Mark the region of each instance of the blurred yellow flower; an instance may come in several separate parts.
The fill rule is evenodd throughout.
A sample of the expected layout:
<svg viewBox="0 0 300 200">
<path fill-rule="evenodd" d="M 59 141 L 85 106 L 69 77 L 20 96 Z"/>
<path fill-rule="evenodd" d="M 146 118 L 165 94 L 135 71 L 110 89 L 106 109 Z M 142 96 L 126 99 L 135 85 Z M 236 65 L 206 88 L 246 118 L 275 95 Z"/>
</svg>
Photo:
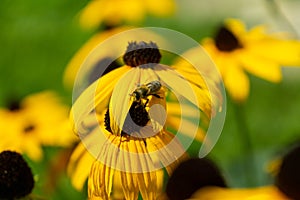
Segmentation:
<svg viewBox="0 0 300 200">
<path fill-rule="evenodd" d="M 124 31 L 129 29 L 129 27 L 120 27 L 118 28 L 117 28 L 101 32 L 98 33 L 93 36 L 80 48 L 69 62 L 65 70 L 64 75 L 63 82 L 64 80 L 64 85 L 69 88 L 72 88 L 77 74 L 80 68 L 84 62 L 86 58 L 93 49 L 103 41 L 109 37 L 120 32 Z M 93 63 L 94 68 L 101 68 L 102 63 L 104 68 L 106 64 L 107 66 L 113 61 L 110 54 L 108 49 L 108 53 L 103 53 L 98 55 L 97 59 L 95 59 L 94 64 Z M 96 75 L 95 70 L 92 69 L 88 78 L 91 78 Z M 114 69 L 114 66 L 117 67 L 117 62 L 115 61 L 112 66 Z M 90 84 L 91 83 L 95 80 L 89 80 Z"/>
<path fill-rule="evenodd" d="M 220 71 L 226 88 L 233 100 L 237 102 L 242 102 L 246 100 L 249 94 L 250 83 L 246 73 L 249 73 L 266 80 L 273 82 L 278 82 L 282 80 L 281 66 L 300 66 L 300 42 L 296 40 L 288 39 L 288 36 L 284 34 L 267 34 L 265 26 L 257 26 L 247 31 L 244 24 L 240 21 L 235 19 L 227 19 L 223 27 L 220 28 L 214 38 L 207 38 L 202 41 L 203 46 L 213 59 Z"/>
<path fill-rule="evenodd" d="M 6 108 L 0 109 L 0 133 L 1 137 L 0 148 L 2 150 L 13 150 L 18 152 L 27 154 L 31 159 L 37 161 L 43 157 L 42 146 L 57 146 L 68 147 L 73 144 L 74 144 L 77 139 L 74 134 L 68 118 L 69 108 L 61 102 L 56 94 L 50 91 L 46 91 L 40 93 L 34 94 L 27 97 L 18 104 L 13 105 L 10 109 Z"/>
<path fill-rule="evenodd" d="M 277 187 L 273 186 L 264 186 L 256 188 L 240 189 L 223 188 L 219 187 L 205 187 L 197 191 L 190 199 L 205 200 L 259 200 L 288 200 L 289 198 L 282 193 Z"/>
<path fill-rule="evenodd" d="M 108 25 L 119 25 L 125 22 L 131 22 L 136 23 L 142 21 L 148 13 L 159 17 L 163 17 L 168 16 L 174 13 L 175 9 L 175 4 L 174 0 L 146 0 L 142 1 L 138 0 L 91 0 L 84 9 L 80 12 L 80 23 L 83 28 L 97 28 L 100 24 L 104 23 Z"/>
</svg>

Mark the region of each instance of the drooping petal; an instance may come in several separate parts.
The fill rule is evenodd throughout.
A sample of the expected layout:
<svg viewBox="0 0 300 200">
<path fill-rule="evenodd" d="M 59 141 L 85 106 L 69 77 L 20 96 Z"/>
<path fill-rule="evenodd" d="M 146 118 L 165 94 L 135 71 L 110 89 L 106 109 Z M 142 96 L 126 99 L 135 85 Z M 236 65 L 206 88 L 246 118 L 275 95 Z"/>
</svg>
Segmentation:
<svg viewBox="0 0 300 200">
<path fill-rule="evenodd" d="M 126 117 L 129 111 L 130 105 L 130 100 L 132 92 L 138 87 L 140 74 L 140 69 L 138 68 L 132 68 L 132 69 L 122 76 L 118 81 L 113 90 L 109 106 L 110 124 L 113 133 L 119 135 L 121 134 L 122 128 Z"/>
<path fill-rule="evenodd" d="M 183 118 L 173 116 L 169 116 L 167 121 L 166 126 L 176 130 L 181 130 L 181 134 L 188 136 L 195 139 L 200 142 L 203 142 L 203 140 L 205 136 L 205 130 L 195 123 L 192 122 Z M 196 131 L 198 132 L 194 133 L 190 130 L 198 130 Z"/>
<path fill-rule="evenodd" d="M 200 88 L 195 85 L 190 83 L 183 77 L 175 71 L 166 66 L 160 65 L 156 65 L 154 69 L 155 69 L 156 74 L 160 77 L 160 80 L 164 82 L 168 88 L 169 89 L 176 94 L 185 98 L 195 105 L 201 109 L 202 109 L 208 113 L 209 117 L 212 111 L 211 108 L 211 103 L 210 96 L 202 93 L 201 88 Z"/>
<path fill-rule="evenodd" d="M 170 174 L 171 174 L 179 162 L 186 156 L 183 148 L 179 141 L 175 137 L 173 134 L 166 131 L 157 134 L 153 137 L 147 139 L 147 148 L 151 157 L 153 161 L 160 162 L 161 167 L 165 167 L 169 175 Z"/>
<path fill-rule="evenodd" d="M 115 171 L 113 181 L 113 185 L 112 196 L 111 194 L 112 199 L 125 199 L 125 198 L 122 185 L 123 185 L 123 181 L 122 183 L 120 171 L 116 170 Z"/>
<path fill-rule="evenodd" d="M 95 196 L 100 197 L 104 199 L 109 199 L 112 188 L 114 170 L 112 167 L 116 161 L 118 154 L 115 147 L 111 145 L 110 140 L 106 140 L 106 144 L 103 145 L 99 154 L 98 160 L 95 161 L 92 166 L 89 178 L 89 187 L 89 189 L 92 184 L 91 190 L 90 188 L 89 191 L 89 197 Z"/>
<path fill-rule="evenodd" d="M 79 143 L 73 152 L 70 158 L 67 171 L 68 171 L 68 175 L 71 177 L 71 181 L 73 185 L 77 190 L 81 190 L 90 172 L 90 169 L 92 165 L 95 160 L 95 157 L 90 154 L 82 143 Z"/>
<path fill-rule="evenodd" d="M 120 146 L 120 147 L 123 151 L 120 152 L 120 156 L 118 160 L 119 163 L 124 166 L 124 171 L 121 171 L 121 178 L 123 185 L 123 191 L 126 199 L 130 199 L 135 200 L 138 198 L 139 191 L 138 182 L 137 184 L 135 173 L 132 173 L 131 161 L 126 152 L 130 152 L 127 142 L 122 142 Z"/>
<path fill-rule="evenodd" d="M 92 84 L 81 94 L 73 105 L 72 109 L 71 116 L 74 120 L 76 131 L 84 133 L 85 129 L 82 124 L 85 119 L 95 108 L 99 111 L 103 111 L 107 107 L 110 96 L 114 87 L 117 82 L 119 77 L 120 77 L 130 69 L 130 67 L 125 66 L 112 71 L 108 74 L 104 75 L 99 82 L 97 81 Z"/>
</svg>

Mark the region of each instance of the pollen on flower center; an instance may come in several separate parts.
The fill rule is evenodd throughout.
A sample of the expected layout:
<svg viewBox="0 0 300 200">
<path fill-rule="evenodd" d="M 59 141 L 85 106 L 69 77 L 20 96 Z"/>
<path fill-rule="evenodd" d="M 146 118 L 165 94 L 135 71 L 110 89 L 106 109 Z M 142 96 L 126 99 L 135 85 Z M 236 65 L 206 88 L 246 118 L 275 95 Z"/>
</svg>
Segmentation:
<svg viewBox="0 0 300 200">
<path fill-rule="evenodd" d="M 215 40 L 215 44 L 217 48 L 221 51 L 229 52 L 237 49 L 242 47 L 242 46 L 239 41 L 237 37 L 229 30 L 225 27 L 221 27 L 218 31 L 214 39 Z"/>
<path fill-rule="evenodd" d="M 150 119 L 148 113 L 145 108 L 143 104 L 140 102 L 133 102 L 129 110 L 129 112 L 126 118 L 123 126 L 121 135 L 131 135 L 131 133 L 136 132 L 138 132 L 142 126 L 143 127 L 146 126 L 146 125 Z M 105 114 L 104 125 L 105 125 L 105 129 L 110 132 L 113 133 L 112 128 L 111 130 L 110 124 L 109 109 L 108 109 Z"/>
<path fill-rule="evenodd" d="M 161 55 L 159 51 L 158 46 L 154 43 L 153 42 L 147 43 L 142 41 L 138 43 L 136 42 L 130 42 L 127 47 L 126 53 L 124 54 L 123 59 L 126 65 L 133 67 L 136 67 L 140 65 L 151 63 L 159 63 L 161 58 Z"/>
<path fill-rule="evenodd" d="M 32 132 L 35 128 L 35 126 L 31 124 L 30 124 L 23 129 L 24 133 L 28 133 Z"/>
<path fill-rule="evenodd" d="M 23 197 L 31 193 L 34 186 L 34 182 L 33 175 L 29 167 L 21 155 L 18 153 L 10 151 L 3 151 L 0 155 L 0 199 L 13 199 Z"/>
</svg>

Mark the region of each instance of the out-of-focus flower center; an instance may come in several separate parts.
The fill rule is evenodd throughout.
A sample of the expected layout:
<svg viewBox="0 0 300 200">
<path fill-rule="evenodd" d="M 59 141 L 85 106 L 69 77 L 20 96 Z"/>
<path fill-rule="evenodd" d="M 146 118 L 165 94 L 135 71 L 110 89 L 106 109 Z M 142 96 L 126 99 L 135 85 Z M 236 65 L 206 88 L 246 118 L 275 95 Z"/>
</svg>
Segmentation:
<svg viewBox="0 0 300 200">
<path fill-rule="evenodd" d="M 11 101 L 8 106 L 8 108 L 9 110 L 14 112 L 15 111 L 19 111 L 21 108 L 20 102 L 16 101 Z"/>
<path fill-rule="evenodd" d="M 122 130 L 121 135 L 131 135 L 131 133 L 136 132 L 138 132 L 142 127 L 146 126 L 146 125 L 150 119 L 148 113 L 145 108 L 144 104 L 140 102 L 133 102 L 129 110 L 129 112 L 125 120 Z M 109 110 L 106 111 L 106 112 L 104 121 L 106 130 L 112 133 L 112 131 L 110 125 L 110 121 Z"/>
<path fill-rule="evenodd" d="M 10 151 L 3 151 L 0 155 L 0 199 L 13 199 L 23 197 L 31 193 L 34 186 L 34 182 L 33 175 L 29 167 L 21 155 L 18 153 Z"/>
<path fill-rule="evenodd" d="M 92 83 L 102 76 L 103 76 L 108 73 L 122 66 L 122 65 L 112 58 L 108 57 L 105 57 L 97 62 L 96 65 L 90 73 L 88 81 L 90 82 L 88 83 Z"/>
<path fill-rule="evenodd" d="M 128 45 L 126 52 L 123 57 L 125 64 L 132 67 L 136 67 L 144 64 L 153 63 L 159 63 L 161 58 L 161 55 L 159 51 L 158 46 L 154 43 L 153 42 L 147 43 L 142 41 L 138 43 L 136 42 L 130 42 Z"/>
<path fill-rule="evenodd" d="M 221 27 L 218 31 L 214 39 L 216 47 L 221 51 L 229 52 L 233 51 L 242 47 L 239 40 L 238 39 L 232 32 L 225 27 Z"/>
<path fill-rule="evenodd" d="M 27 134 L 31 132 L 36 128 L 33 124 L 30 124 L 26 126 L 23 130 L 24 133 Z"/>
</svg>

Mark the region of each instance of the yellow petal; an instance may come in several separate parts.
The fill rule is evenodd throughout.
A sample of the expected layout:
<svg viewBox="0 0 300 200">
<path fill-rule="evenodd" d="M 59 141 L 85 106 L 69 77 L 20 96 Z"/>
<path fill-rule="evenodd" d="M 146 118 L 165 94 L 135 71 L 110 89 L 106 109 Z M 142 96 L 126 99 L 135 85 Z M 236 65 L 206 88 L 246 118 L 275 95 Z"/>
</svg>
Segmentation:
<svg viewBox="0 0 300 200">
<path fill-rule="evenodd" d="M 191 138 L 193 138 L 202 143 L 206 132 L 200 127 L 196 124 L 190 121 L 183 118 L 171 116 L 169 116 L 166 124 L 167 128 L 169 126 L 174 129 L 178 131 L 180 127 L 181 134 L 182 134 Z M 194 133 L 190 130 L 198 130 L 196 131 L 198 132 Z"/>
<path fill-rule="evenodd" d="M 90 171 L 90 169 L 92 165 L 95 160 L 95 156 L 94 158 L 86 149 L 85 146 L 81 143 L 77 145 L 70 158 L 67 171 L 68 171 L 68 175 L 71 177 L 71 181 L 73 185 L 77 190 L 81 190 L 82 189 L 85 182 L 86 181 Z"/>
<path fill-rule="evenodd" d="M 245 24 L 240 20 L 231 18 L 226 20 L 225 21 L 225 26 L 233 32 L 235 36 L 242 36 L 246 33 L 246 29 Z"/>
<path fill-rule="evenodd" d="M 119 79 L 113 90 L 109 106 L 110 122 L 111 128 L 114 134 L 120 135 L 121 133 L 124 122 L 129 110 L 130 106 L 130 96 L 134 90 L 138 87 L 139 81 L 139 77 L 141 77 L 140 70 L 139 68 L 133 68 L 121 77 Z"/>
<path fill-rule="evenodd" d="M 207 114 L 210 114 L 211 110 L 210 109 L 210 97 L 201 91 L 198 91 L 202 89 L 200 88 L 195 85 L 188 82 L 188 81 L 175 71 L 170 68 L 166 66 L 161 65 L 157 65 L 156 64 L 155 69 L 156 74 L 160 77 L 160 79 L 166 86 L 169 89 L 174 93 L 185 98 L 198 107 L 207 111 Z"/>
<path fill-rule="evenodd" d="M 246 53 L 240 55 L 240 59 L 241 63 L 245 69 L 245 70 L 254 75 L 266 80 L 273 82 L 277 82 L 281 81 L 282 77 L 282 75 L 280 67 L 274 60 L 267 59 Z"/>
<path fill-rule="evenodd" d="M 112 199 L 125 199 L 125 198 L 122 186 L 123 184 L 121 179 L 121 175 L 119 170 L 118 172 L 117 169 L 114 174 L 113 183 L 113 187 L 112 196 L 111 194 Z"/>
<path fill-rule="evenodd" d="M 99 156 L 98 160 L 93 163 L 90 173 L 89 180 L 89 197 L 92 196 L 96 196 L 101 197 L 104 199 L 109 199 L 112 188 L 114 170 L 112 167 L 116 161 L 116 158 L 118 155 L 116 148 L 114 148 L 113 144 L 112 146 L 109 140 L 107 140 L 106 144 L 103 145 L 99 154 Z"/>
<path fill-rule="evenodd" d="M 265 38 L 256 42 L 249 43 L 247 47 L 247 51 L 249 51 L 249 54 L 254 55 L 263 59 L 267 60 L 271 60 L 283 66 L 300 66 L 300 42 L 298 41 L 280 39 L 272 38 Z"/>
<path fill-rule="evenodd" d="M 85 61 L 86 59 L 93 50 L 102 42 L 109 37 L 121 32 L 129 29 L 129 27 L 121 27 L 117 28 L 102 32 L 98 33 L 93 36 L 80 48 L 69 62 L 64 73 L 63 81 L 65 86 L 69 88 L 72 88 L 77 74 L 80 68 Z M 105 49 L 97 50 L 97 56 L 92 59 L 89 59 L 89 65 L 85 65 L 84 68 L 81 69 L 81 74 L 82 72 L 84 73 L 88 71 L 91 71 L 94 66 L 102 59 L 106 57 L 110 57 L 114 58 L 116 56 L 112 51 L 105 48 Z M 117 45 L 112 45 L 112 50 L 115 46 Z M 118 48 L 123 48 L 123 46 L 122 46 Z M 82 81 L 84 80 L 80 80 L 78 81 Z"/>
<path fill-rule="evenodd" d="M 174 13 L 176 8 L 175 2 L 172 0 L 147 0 L 143 1 L 145 2 L 147 9 L 151 14 L 159 16 L 166 16 Z"/>
<path fill-rule="evenodd" d="M 176 166 L 180 160 L 181 156 L 185 155 L 184 150 L 182 146 L 175 136 L 173 134 L 166 131 L 162 131 L 164 132 L 159 133 L 153 137 L 147 139 L 147 148 L 149 152 L 152 159 L 152 160 L 160 162 L 162 167 L 165 167 L 168 173 L 171 174 Z"/>
<path fill-rule="evenodd" d="M 82 124 L 85 119 L 90 113 L 92 111 L 97 107 L 97 111 L 100 112 L 106 108 L 108 104 L 109 98 L 115 85 L 117 82 L 119 77 L 130 69 L 130 67 L 124 66 L 112 71 L 104 76 L 99 81 L 97 81 L 92 84 L 81 94 L 73 105 L 72 110 L 71 116 L 74 120 L 76 131 L 84 133 L 86 131 L 84 125 Z"/>
<path fill-rule="evenodd" d="M 241 102 L 245 101 L 247 98 L 249 94 L 249 89 L 250 85 L 249 80 L 247 76 L 243 70 L 232 62 L 232 66 L 227 66 L 228 68 L 226 73 L 224 76 L 224 83 L 227 90 L 230 95 L 234 101 Z"/>
<path fill-rule="evenodd" d="M 88 5 L 81 11 L 80 16 L 80 23 L 82 27 L 87 28 L 93 28 L 99 25 L 99 23 L 103 20 L 104 16 L 103 17 L 103 12 L 99 12 L 99 8 L 105 6 L 105 1 L 101 0 L 96 0 L 94 1 L 90 1 Z"/>
<path fill-rule="evenodd" d="M 127 200 L 128 199 L 132 199 L 134 200 L 138 198 L 139 189 L 138 186 L 135 175 L 135 173 L 132 173 L 131 161 L 127 153 L 125 151 L 129 152 L 130 152 L 127 142 L 122 142 L 120 146 L 121 149 L 126 150 L 120 152 L 120 155 L 118 161 L 122 166 L 122 163 L 125 168 L 124 167 L 124 171 L 121 172 L 121 178 L 123 185 L 122 184 L 124 194 Z"/>
</svg>

